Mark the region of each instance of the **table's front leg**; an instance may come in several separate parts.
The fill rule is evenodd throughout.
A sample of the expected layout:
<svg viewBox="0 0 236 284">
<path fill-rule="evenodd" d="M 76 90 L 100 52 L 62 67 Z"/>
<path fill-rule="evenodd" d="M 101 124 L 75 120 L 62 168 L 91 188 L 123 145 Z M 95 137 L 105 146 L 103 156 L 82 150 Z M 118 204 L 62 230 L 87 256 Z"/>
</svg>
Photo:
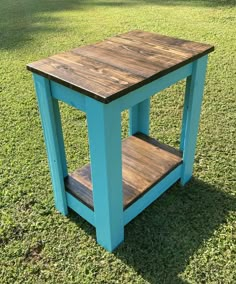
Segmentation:
<svg viewBox="0 0 236 284">
<path fill-rule="evenodd" d="M 68 211 L 66 197 L 65 193 L 64 178 L 67 174 L 67 170 L 63 139 L 62 134 L 60 116 L 58 105 L 58 101 L 54 99 L 51 95 L 50 84 L 49 80 L 36 74 L 33 74 L 34 80 L 37 97 L 44 135 L 51 175 L 54 193 L 55 205 L 56 207 L 62 214 L 67 215 Z"/>
<path fill-rule="evenodd" d="M 86 108 L 88 127 L 90 151 L 91 168 L 93 191 L 93 197 L 97 242 L 109 251 L 111 251 L 117 247 L 124 239 L 123 202 L 122 185 L 122 167 L 121 144 L 121 114 L 119 109 L 116 104 L 112 103 L 108 104 L 103 104 L 90 98 L 86 98 Z"/>
<path fill-rule="evenodd" d="M 181 139 L 180 148 L 183 152 L 183 169 L 181 178 L 181 182 L 183 185 L 188 182 L 192 175 L 194 159 L 197 137 L 201 108 L 203 93 L 205 78 L 206 69 L 207 63 L 207 55 L 194 62 L 193 67 L 193 71 L 191 76 L 187 78 L 187 81 L 185 97 L 183 117 Z"/>
</svg>

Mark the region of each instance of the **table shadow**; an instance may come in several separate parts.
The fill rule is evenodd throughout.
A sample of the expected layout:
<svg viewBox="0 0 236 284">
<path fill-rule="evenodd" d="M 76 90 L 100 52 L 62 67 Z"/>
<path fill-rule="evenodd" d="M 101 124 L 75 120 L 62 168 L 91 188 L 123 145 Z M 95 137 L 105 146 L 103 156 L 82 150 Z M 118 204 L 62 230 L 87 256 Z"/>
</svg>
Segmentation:
<svg viewBox="0 0 236 284">
<path fill-rule="evenodd" d="M 125 227 L 125 242 L 114 251 L 114 255 L 134 270 L 146 280 L 150 283 L 186 283 L 179 278 L 179 274 L 184 271 L 189 261 L 194 254 L 201 246 L 206 241 L 212 236 L 214 231 L 218 229 L 227 220 L 228 212 L 235 209 L 235 198 L 226 193 L 220 191 L 217 187 L 200 180 L 193 178 L 184 188 L 177 183 L 136 218 Z M 95 238 L 95 231 L 93 227 L 72 212 L 69 217 L 73 221 L 81 228 Z"/>
</svg>

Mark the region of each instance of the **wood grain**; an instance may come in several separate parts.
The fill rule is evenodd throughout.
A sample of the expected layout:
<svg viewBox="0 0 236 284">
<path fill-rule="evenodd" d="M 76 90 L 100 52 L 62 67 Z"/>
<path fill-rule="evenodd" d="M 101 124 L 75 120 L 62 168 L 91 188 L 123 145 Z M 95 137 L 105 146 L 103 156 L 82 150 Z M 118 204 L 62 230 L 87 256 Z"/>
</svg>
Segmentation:
<svg viewBox="0 0 236 284">
<path fill-rule="evenodd" d="M 138 133 L 125 139 L 122 144 L 122 165 L 123 187 L 123 205 L 125 210 L 128 207 L 170 172 L 182 162 L 182 153 L 177 150 L 159 142 L 158 141 L 143 134 Z M 70 193 L 93 210 L 92 186 L 90 165 L 87 165 L 82 168 L 78 169 L 69 175 L 65 180 L 65 186 Z"/>
<path fill-rule="evenodd" d="M 91 97 L 104 103 L 108 103 L 126 94 L 189 63 L 214 50 L 213 46 L 156 34 L 142 31 L 133 31 L 110 38 L 105 41 L 82 47 L 77 48 L 67 52 L 59 54 L 28 64 L 27 69 L 57 82 L 83 94 Z"/>
</svg>

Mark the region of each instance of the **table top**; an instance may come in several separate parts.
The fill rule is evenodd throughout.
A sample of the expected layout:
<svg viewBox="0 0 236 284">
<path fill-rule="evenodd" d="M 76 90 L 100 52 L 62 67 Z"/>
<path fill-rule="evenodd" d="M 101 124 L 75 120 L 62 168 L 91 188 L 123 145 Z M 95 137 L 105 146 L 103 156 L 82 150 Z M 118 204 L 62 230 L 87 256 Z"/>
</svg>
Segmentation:
<svg viewBox="0 0 236 284">
<path fill-rule="evenodd" d="M 214 47 L 211 45 L 189 41 L 152 33 L 137 30 L 109 38 L 101 42 L 77 48 L 70 51 L 51 56 L 47 58 L 28 64 L 27 69 L 33 72 L 48 78 L 81 93 L 104 103 L 108 103 L 130 92 L 187 64 L 213 51 Z"/>
</svg>

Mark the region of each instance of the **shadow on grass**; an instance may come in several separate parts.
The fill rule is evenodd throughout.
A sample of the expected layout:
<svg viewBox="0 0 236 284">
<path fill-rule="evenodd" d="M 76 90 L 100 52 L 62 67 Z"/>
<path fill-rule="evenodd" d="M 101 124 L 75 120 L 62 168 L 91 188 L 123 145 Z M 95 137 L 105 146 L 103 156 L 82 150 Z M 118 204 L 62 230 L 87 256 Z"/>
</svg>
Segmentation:
<svg viewBox="0 0 236 284">
<path fill-rule="evenodd" d="M 106 6 L 121 7 L 132 6 L 149 5 L 147 4 L 162 6 L 189 6 L 187 7 L 193 6 L 206 7 L 235 6 L 235 0 L 165 0 L 167 1 L 159 0 L 137 0 L 131 1 L 133 0 L 127 1 L 123 0 L 117 1 L 99 1 L 93 0 L 95 1 L 86 1 L 85 6 Z"/>
<path fill-rule="evenodd" d="M 229 211 L 234 210 L 235 206 L 235 198 L 231 197 L 212 186 L 200 180 L 192 179 L 192 181 L 183 188 L 178 184 L 174 185 L 169 191 L 156 201 L 141 214 L 129 224 L 125 228 L 125 241 L 113 254 L 120 259 L 150 283 L 185 283 L 177 276 L 184 271 L 190 259 L 203 243 L 210 238 L 215 230 L 226 221 Z M 95 238 L 95 229 L 73 213 L 69 217 L 80 227 Z"/>
<path fill-rule="evenodd" d="M 123 0 L 117 1 L 106 0 L 108 1 L 97 0 L 89 1 L 84 0 L 80 1 L 74 0 L 70 0 L 66 1 L 62 0 L 43 0 L 39 1 L 25 0 L 18 1 L 10 0 L 2 0 L 0 6 L 0 49 L 15 49 L 24 46 L 30 42 L 35 34 L 47 32 L 64 32 L 63 24 L 57 26 L 57 22 L 62 20 L 49 13 L 70 10 L 72 11 L 90 9 L 93 7 L 105 7 L 115 7 L 126 8 L 131 6 L 138 7 L 145 5 L 174 6 L 189 6 L 187 7 L 196 6 L 208 7 L 229 6 L 235 6 L 235 0 L 176 0 L 178 1 L 170 0 L 166 1 L 158 0 L 141 0 L 127 1 Z"/>
<path fill-rule="evenodd" d="M 48 13 L 59 11 L 79 9 L 79 5 L 78 1 L 73 0 L 67 1 L 60 0 L 56 1 L 53 0 L 49 1 L 45 0 L 39 1 L 24 0 L 20 1 L 8 0 L 2 0 L 0 4 L 0 49 L 16 49 L 29 44 L 35 34 L 42 33 L 58 31 L 63 31 L 63 28 L 58 27 L 57 23 L 60 19 L 56 18 Z"/>
</svg>

